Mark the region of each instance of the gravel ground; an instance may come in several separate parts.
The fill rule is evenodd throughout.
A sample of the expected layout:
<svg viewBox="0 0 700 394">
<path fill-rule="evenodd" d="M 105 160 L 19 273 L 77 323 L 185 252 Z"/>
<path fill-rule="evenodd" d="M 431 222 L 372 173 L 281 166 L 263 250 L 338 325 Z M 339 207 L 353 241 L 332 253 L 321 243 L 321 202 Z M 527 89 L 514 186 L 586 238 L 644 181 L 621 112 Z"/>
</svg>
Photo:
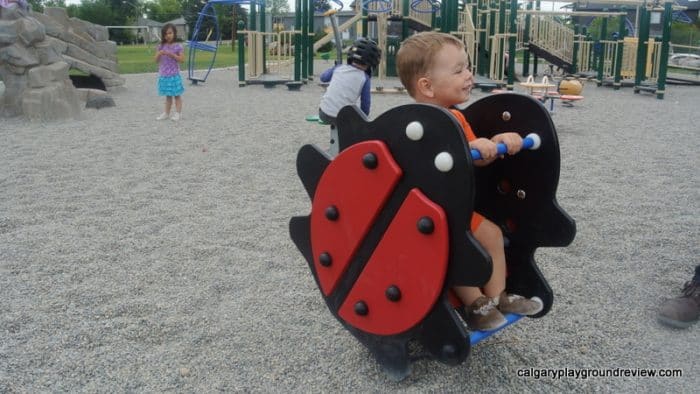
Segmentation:
<svg viewBox="0 0 700 394">
<path fill-rule="evenodd" d="M 698 357 L 699 325 L 676 331 L 659 325 L 654 317 L 660 301 L 677 294 L 700 260 L 700 165 L 697 109 L 700 88 L 669 86 L 665 100 L 587 84 L 584 99 L 572 108 L 557 107 L 553 114 L 563 155 L 558 201 L 577 222 L 578 236 L 570 247 L 537 250 L 539 264 L 555 293 L 554 309 L 542 319 L 526 319 L 474 347 L 467 363 L 452 368 L 429 360 L 416 362 L 412 376 L 399 384 L 387 379 L 368 352 L 329 314 L 304 260 L 287 235 L 289 218 L 309 212 L 310 203 L 295 172 L 296 151 L 305 143 L 326 144 L 327 128 L 304 122 L 305 115 L 314 114 L 322 89 L 311 83 L 298 92 L 252 86 L 238 89 L 234 70 L 214 70 L 204 85 L 186 87 L 182 122 L 155 122 L 163 102 L 155 94 L 155 74 L 126 75 L 127 88 L 112 93 L 118 107 L 84 111 L 83 119 L 38 125 L 11 118 L 0 125 L 0 392 L 193 391 L 317 392 L 452 391 L 540 392 L 583 391 L 694 392 L 700 382 Z M 518 376 L 517 369 L 629 368 L 682 369 L 682 377 L 535 378 Z M 405 95 L 374 95 L 373 116 L 410 99 Z"/>
</svg>

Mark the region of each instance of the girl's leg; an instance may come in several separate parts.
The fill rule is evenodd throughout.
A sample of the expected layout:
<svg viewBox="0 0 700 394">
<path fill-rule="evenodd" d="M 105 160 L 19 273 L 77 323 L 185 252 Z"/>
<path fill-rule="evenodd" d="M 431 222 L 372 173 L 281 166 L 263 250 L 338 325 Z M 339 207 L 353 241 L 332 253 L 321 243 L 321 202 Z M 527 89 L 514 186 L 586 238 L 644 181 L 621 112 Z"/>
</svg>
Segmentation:
<svg viewBox="0 0 700 394">
<path fill-rule="evenodd" d="M 175 102 L 176 112 L 180 113 L 182 109 L 182 101 L 181 96 L 175 96 Z"/>
<path fill-rule="evenodd" d="M 165 104 L 165 108 L 164 112 L 167 114 L 169 114 L 171 110 L 173 98 L 172 96 L 167 96 L 166 99 Z"/>
</svg>

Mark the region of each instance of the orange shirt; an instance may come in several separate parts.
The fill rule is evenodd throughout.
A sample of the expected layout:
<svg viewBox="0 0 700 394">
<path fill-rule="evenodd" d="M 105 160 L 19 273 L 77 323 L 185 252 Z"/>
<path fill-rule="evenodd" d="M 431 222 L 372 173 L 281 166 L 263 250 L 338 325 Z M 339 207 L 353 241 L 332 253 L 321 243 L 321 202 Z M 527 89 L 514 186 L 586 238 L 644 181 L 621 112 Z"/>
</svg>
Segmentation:
<svg viewBox="0 0 700 394">
<path fill-rule="evenodd" d="M 467 141 L 471 141 L 477 139 L 471 127 L 464 116 L 461 112 L 455 109 L 450 109 L 450 112 L 455 116 L 462 127 L 464 133 L 467 139 Z"/>
<path fill-rule="evenodd" d="M 450 109 L 450 111 L 457 119 L 460 124 L 465 135 L 467 139 L 467 141 L 471 141 L 477 139 L 471 127 L 464 116 L 461 112 L 455 109 Z M 476 212 L 473 213 L 471 220 L 471 231 L 474 232 L 479 226 L 483 222 L 484 217 Z"/>
</svg>

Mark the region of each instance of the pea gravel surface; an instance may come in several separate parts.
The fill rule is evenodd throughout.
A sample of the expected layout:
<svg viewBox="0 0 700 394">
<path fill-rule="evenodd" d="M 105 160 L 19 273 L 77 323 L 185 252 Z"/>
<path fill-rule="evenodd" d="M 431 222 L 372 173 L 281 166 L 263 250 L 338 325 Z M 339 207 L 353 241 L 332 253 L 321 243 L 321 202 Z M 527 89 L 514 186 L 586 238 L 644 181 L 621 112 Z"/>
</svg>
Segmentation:
<svg viewBox="0 0 700 394">
<path fill-rule="evenodd" d="M 563 392 L 694 392 L 700 382 L 698 355 L 700 324 L 681 331 L 659 325 L 655 315 L 662 300 L 678 295 L 684 282 L 690 279 L 700 251 L 700 137 L 697 112 L 700 87 L 668 86 L 665 98 L 585 84 L 584 99 L 568 109 L 557 103 L 552 117 L 557 128 L 562 156 L 558 202 L 577 222 L 578 233 L 570 247 L 539 249 L 535 256 L 556 297 L 551 312 L 540 319 L 525 319 L 475 346 L 466 364 L 452 367 L 428 360 L 417 361 L 409 378 L 398 383 L 388 379 L 369 353 L 329 314 L 305 261 L 287 235 L 290 217 L 308 214 L 311 204 L 295 172 L 297 149 L 310 142 L 326 148 L 328 128 L 304 121 L 307 115 L 315 114 L 322 89 L 313 81 L 297 92 L 253 86 L 238 88 L 235 69 L 213 70 L 205 84 L 186 86 L 182 121 L 156 121 L 164 102 L 156 95 L 156 74 L 125 75 L 126 87 L 110 93 L 117 107 L 84 110 L 81 119 L 39 123 L 3 118 L 0 125 L 0 392 L 239 392 Z M 411 102 L 406 94 L 374 94 L 371 119 L 394 106 Z M 399 81 L 389 79 L 373 82 L 391 89 Z M 680 371 L 683 376 L 661 377 L 659 373 Z M 651 372 L 657 377 L 623 376 Z M 474 90 L 472 101 L 487 94 Z M 578 375 L 551 377 L 553 373 Z"/>
</svg>

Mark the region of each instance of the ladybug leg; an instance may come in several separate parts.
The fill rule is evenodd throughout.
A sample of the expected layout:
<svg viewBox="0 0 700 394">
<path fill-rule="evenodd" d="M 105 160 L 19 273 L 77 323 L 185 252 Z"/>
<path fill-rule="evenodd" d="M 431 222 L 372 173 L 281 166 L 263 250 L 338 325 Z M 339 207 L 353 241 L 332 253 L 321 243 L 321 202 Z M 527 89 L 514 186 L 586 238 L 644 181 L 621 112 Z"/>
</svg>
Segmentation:
<svg viewBox="0 0 700 394">
<path fill-rule="evenodd" d="M 292 240 L 309 264 L 313 272 L 315 273 L 310 240 L 310 216 L 299 216 L 297 217 L 292 217 L 289 224 L 289 229 Z M 318 286 L 318 280 L 316 275 L 314 273 L 314 277 L 316 280 Z"/>
<path fill-rule="evenodd" d="M 422 324 L 422 328 L 419 334 L 420 340 L 424 348 L 435 358 L 441 362 L 450 365 L 457 365 L 464 361 L 468 356 L 470 349 L 469 335 L 466 330 L 455 309 L 449 302 L 445 294 L 439 301 L 431 311 Z"/>
<path fill-rule="evenodd" d="M 548 313 L 553 303 L 553 293 L 551 288 L 538 267 L 533 255 L 531 249 L 511 248 L 506 251 L 507 255 L 509 274 L 506 279 L 506 287 L 510 292 L 527 297 L 539 297 L 543 303 L 543 310 L 533 317 L 541 317 Z"/>
<path fill-rule="evenodd" d="M 548 208 L 543 208 L 543 212 L 538 219 L 541 224 L 542 232 L 539 238 L 539 246 L 548 247 L 559 247 L 568 246 L 574 239 L 576 232 L 576 225 L 574 220 L 560 207 L 556 201 L 551 201 Z"/>
<path fill-rule="evenodd" d="M 315 146 L 311 145 L 305 145 L 300 150 L 297 156 L 297 172 L 309 196 L 312 201 L 317 186 L 321 177 L 331 160 L 329 156 Z"/>
<path fill-rule="evenodd" d="M 411 361 L 409 357 L 407 345 L 409 338 L 393 336 L 385 337 L 380 337 L 367 334 L 352 330 L 353 334 L 368 348 L 383 370 L 392 380 L 397 382 L 405 379 L 411 372 Z"/>
</svg>

